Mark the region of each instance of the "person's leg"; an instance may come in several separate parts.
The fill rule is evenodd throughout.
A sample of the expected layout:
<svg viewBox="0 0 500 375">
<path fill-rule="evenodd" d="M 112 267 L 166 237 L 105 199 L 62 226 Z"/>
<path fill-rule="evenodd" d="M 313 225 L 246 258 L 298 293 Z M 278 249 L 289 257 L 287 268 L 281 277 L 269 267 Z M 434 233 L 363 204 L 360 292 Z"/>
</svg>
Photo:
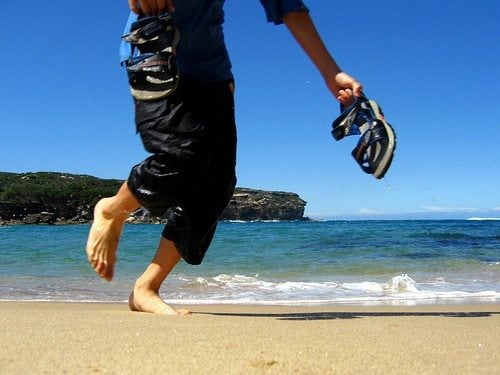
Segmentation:
<svg viewBox="0 0 500 375">
<path fill-rule="evenodd" d="M 89 233 L 86 249 L 88 259 L 97 274 L 106 280 L 111 281 L 113 277 L 114 266 L 116 262 L 116 254 L 119 241 L 125 220 L 129 217 L 131 213 L 141 206 L 128 187 L 125 182 L 114 197 L 100 199 L 95 207 L 94 214 L 94 220 Z"/>
<path fill-rule="evenodd" d="M 183 309 L 177 310 L 166 304 L 159 295 L 159 290 L 163 282 L 179 261 L 181 257 L 173 242 L 162 237 L 159 244 L 158 249 L 152 261 L 146 270 L 136 282 L 132 293 L 129 298 L 129 306 L 132 311 L 136 311 L 145 312 L 168 315 L 189 315 L 190 311 Z"/>
</svg>

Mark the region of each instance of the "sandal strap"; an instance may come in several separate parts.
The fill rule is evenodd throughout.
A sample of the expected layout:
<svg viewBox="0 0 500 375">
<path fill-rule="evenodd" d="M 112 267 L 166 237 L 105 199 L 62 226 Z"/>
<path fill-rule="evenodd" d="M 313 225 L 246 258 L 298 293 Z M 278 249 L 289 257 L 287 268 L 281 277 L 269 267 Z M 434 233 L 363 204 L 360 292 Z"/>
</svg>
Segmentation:
<svg viewBox="0 0 500 375">
<path fill-rule="evenodd" d="M 132 53 L 126 64 L 130 89 L 133 96 L 139 100 L 154 100 L 166 97 L 174 92 L 178 86 L 180 75 L 175 56 L 175 48 L 179 40 L 179 33 L 173 22 L 173 18 L 168 14 L 158 17 L 144 17 L 133 23 L 130 28 L 131 32 L 123 36 L 123 40 L 131 44 Z"/>
<path fill-rule="evenodd" d="M 396 139 L 395 134 L 391 126 L 387 123 L 381 110 L 376 102 L 368 99 L 363 95 L 355 99 L 354 103 L 347 107 L 341 106 L 341 114 L 332 123 L 332 136 L 338 141 L 349 135 L 360 134 L 361 136 L 356 146 L 351 153 L 354 158 L 364 172 L 368 174 L 372 174 L 375 178 L 379 179 L 383 177 L 391 164 L 396 144 Z"/>
<path fill-rule="evenodd" d="M 363 96 L 356 98 L 354 103 L 347 107 L 340 105 L 341 114 L 332 122 L 332 129 L 331 133 L 335 140 L 339 141 L 340 140 L 347 136 L 354 135 L 359 135 L 360 133 L 357 126 L 352 126 L 357 124 L 358 114 L 362 108 L 362 104 L 368 100 Z"/>
</svg>

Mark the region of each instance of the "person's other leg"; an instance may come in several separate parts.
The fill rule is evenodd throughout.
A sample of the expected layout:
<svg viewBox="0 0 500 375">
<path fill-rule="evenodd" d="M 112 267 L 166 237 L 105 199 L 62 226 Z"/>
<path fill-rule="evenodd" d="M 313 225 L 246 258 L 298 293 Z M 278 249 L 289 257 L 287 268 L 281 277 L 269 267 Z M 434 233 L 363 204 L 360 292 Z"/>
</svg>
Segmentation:
<svg viewBox="0 0 500 375">
<path fill-rule="evenodd" d="M 88 259 L 97 274 L 108 281 L 112 281 L 116 259 L 116 254 L 124 223 L 131 213 L 141 206 L 126 184 L 124 183 L 115 196 L 101 199 L 94 208 L 94 220 L 89 233 L 86 249 Z"/>
<path fill-rule="evenodd" d="M 177 250 L 173 242 L 162 237 L 159 244 L 158 249 L 152 261 L 144 272 L 135 283 L 134 289 L 129 298 L 129 306 L 132 311 L 136 311 L 145 312 L 168 315 L 189 315 L 190 311 L 183 309 L 176 310 L 164 302 L 159 295 L 159 290 L 163 282 L 182 257 Z"/>
</svg>

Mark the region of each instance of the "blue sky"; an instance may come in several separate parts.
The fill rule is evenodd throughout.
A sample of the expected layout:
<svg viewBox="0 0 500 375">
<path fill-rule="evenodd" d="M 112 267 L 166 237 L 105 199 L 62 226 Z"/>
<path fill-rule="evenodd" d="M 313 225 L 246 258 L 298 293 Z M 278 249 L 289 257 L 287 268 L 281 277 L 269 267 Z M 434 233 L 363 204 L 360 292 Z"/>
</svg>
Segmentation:
<svg viewBox="0 0 500 375">
<path fill-rule="evenodd" d="M 236 78 L 236 111 L 238 127 L 238 186 L 270 190 L 294 191 L 307 201 L 306 214 L 314 218 L 352 219 L 500 217 L 500 171 L 498 159 L 500 136 L 500 4 L 497 0 L 397 1 L 306 1 L 324 41 L 342 68 L 356 77 L 364 84 L 366 95 L 378 101 L 397 132 L 398 146 L 393 164 L 385 179 L 377 180 L 361 171 L 350 154 L 356 143 L 354 136 L 336 143 L 330 135 L 331 122 L 338 114 L 338 105 L 326 89 L 320 76 L 295 43 L 284 27 L 266 23 L 264 13 L 258 1 L 227 0 L 225 32 Z M 0 171 L 17 172 L 52 171 L 92 175 L 103 178 L 126 179 L 130 167 L 147 156 L 134 129 L 132 105 L 124 72 L 118 63 L 118 46 L 128 12 L 126 0 L 85 1 L 13 2 L 3 9 L 2 60 L 0 100 Z"/>
</svg>

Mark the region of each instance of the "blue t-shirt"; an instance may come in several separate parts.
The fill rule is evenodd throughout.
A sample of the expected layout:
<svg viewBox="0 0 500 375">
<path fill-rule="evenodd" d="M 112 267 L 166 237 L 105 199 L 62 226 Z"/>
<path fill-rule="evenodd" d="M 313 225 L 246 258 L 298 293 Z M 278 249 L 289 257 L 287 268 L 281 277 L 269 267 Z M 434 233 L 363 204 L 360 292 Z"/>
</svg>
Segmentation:
<svg viewBox="0 0 500 375">
<path fill-rule="evenodd" d="M 225 0 L 175 0 L 176 9 L 173 15 L 174 22 L 180 32 L 181 37 L 177 49 L 177 60 L 181 73 L 203 81 L 219 81 L 232 79 L 231 64 L 224 41 L 223 29 L 224 17 L 223 5 Z M 268 21 L 279 25 L 287 13 L 294 11 L 307 9 L 301 0 L 260 0 L 265 10 Z M 121 62 L 129 59 L 131 52 L 130 43 L 123 42 L 120 49 Z M 131 12 L 124 33 L 129 33 L 131 24 L 137 20 L 137 15 Z"/>
</svg>

